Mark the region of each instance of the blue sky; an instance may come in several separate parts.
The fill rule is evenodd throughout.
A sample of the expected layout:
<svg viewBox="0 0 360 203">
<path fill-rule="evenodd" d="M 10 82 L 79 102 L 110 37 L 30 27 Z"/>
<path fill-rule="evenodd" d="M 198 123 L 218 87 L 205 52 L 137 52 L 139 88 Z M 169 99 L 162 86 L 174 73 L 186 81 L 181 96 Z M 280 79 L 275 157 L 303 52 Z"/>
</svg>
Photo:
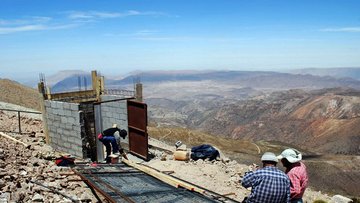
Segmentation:
<svg viewBox="0 0 360 203">
<path fill-rule="evenodd" d="M 105 75 L 122 75 L 135 70 L 187 70 L 192 69 L 201 70 L 205 69 L 226 70 L 273 70 L 315 67 L 360 67 L 360 0 L 275 0 L 271 1 L 263 0 L 145 0 L 141 1 L 133 0 L 96 1 L 74 0 L 51 1 L 45 0 L 0 0 L 0 78 L 21 79 L 27 77 L 38 77 L 38 73 L 53 74 L 60 70 L 72 70 L 76 69 L 88 71 L 96 69 Z"/>
</svg>

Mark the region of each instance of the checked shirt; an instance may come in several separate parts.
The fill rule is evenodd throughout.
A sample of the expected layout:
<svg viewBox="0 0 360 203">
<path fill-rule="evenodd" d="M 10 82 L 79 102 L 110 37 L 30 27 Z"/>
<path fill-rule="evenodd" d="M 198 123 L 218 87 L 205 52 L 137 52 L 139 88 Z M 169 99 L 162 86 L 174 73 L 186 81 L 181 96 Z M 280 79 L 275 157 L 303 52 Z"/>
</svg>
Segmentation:
<svg viewBox="0 0 360 203">
<path fill-rule="evenodd" d="M 307 172 L 306 167 L 302 162 L 298 162 L 298 163 L 293 164 L 291 168 L 287 170 L 286 169 L 286 173 L 290 179 L 291 183 L 291 199 L 297 199 L 302 198 L 303 195 L 306 189 L 308 182 L 308 176 Z"/>
<path fill-rule="evenodd" d="M 245 188 L 252 187 L 251 193 L 246 201 L 248 203 L 285 203 L 289 202 L 290 198 L 290 181 L 287 175 L 276 167 L 268 166 L 263 168 L 259 169 L 254 172 L 250 172 L 246 173 L 242 181 L 242 184 Z"/>
</svg>

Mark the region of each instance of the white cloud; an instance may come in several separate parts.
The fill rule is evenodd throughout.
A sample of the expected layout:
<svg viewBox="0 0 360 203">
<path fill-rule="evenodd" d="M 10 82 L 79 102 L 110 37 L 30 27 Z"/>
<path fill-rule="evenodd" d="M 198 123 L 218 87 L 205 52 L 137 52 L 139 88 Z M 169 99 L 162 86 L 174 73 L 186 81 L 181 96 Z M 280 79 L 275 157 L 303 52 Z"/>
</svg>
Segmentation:
<svg viewBox="0 0 360 203">
<path fill-rule="evenodd" d="M 55 25 L 48 26 L 46 25 L 36 24 L 34 25 L 25 25 L 21 26 L 5 27 L 0 27 L 0 34 L 7 34 L 19 32 L 35 31 L 46 30 L 54 30 L 67 29 L 72 28 L 78 26 L 77 24 L 73 24 Z"/>
<path fill-rule="evenodd" d="M 326 32 L 360 32 L 360 27 L 344 27 L 342 28 L 328 28 L 322 29 L 319 31 Z"/>
<path fill-rule="evenodd" d="M 18 32 L 31 31 L 39 30 L 43 30 L 46 28 L 42 25 L 23 25 L 25 26 L 9 27 L 0 27 L 0 34 L 6 34 Z"/>
<path fill-rule="evenodd" d="M 135 31 L 134 36 L 148 36 L 153 35 L 159 33 L 158 31 L 154 30 L 141 30 L 136 32 Z"/>
<path fill-rule="evenodd" d="M 27 18 L 21 19 L 8 20 L 0 19 L 0 25 L 5 25 L 9 26 L 14 25 L 22 25 L 31 24 L 46 23 L 52 20 L 52 18 L 51 17 L 39 16 L 32 16 Z"/>
<path fill-rule="evenodd" d="M 131 16 L 141 16 L 150 15 L 154 16 L 163 15 L 165 14 L 158 12 L 129 10 L 124 12 L 115 12 L 93 11 L 73 11 L 62 13 L 65 14 L 65 19 L 60 18 L 56 19 L 51 18 L 53 17 L 41 16 L 29 16 L 17 19 L 0 19 L 0 34 L 7 34 L 19 32 L 35 31 L 44 30 L 53 30 L 66 29 L 80 26 L 82 24 L 96 21 L 102 19 L 119 18 Z M 144 30 L 137 33 L 138 36 L 145 36 L 150 35 L 156 31 Z"/>
<path fill-rule="evenodd" d="M 118 18 L 131 16 L 150 15 L 163 15 L 162 13 L 156 12 L 144 12 L 133 10 L 127 10 L 129 11 L 121 12 L 114 12 L 94 11 L 73 11 L 69 12 L 68 18 L 75 20 L 86 20 L 97 19 L 114 18 Z"/>
<path fill-rule="evenodd" d="M 42 16 L 30 16 L 26 17 L 17 19 L 0 19 L 0 34 L 7 34 L 21 32 L 35 31 L 46 30 L 54 30 L 67 29 L 79 26 L 79 24 L 71 23 L 72 22 L 66 23 L 54 23 L 54 19 L 52 17 Z"/>
</svg>

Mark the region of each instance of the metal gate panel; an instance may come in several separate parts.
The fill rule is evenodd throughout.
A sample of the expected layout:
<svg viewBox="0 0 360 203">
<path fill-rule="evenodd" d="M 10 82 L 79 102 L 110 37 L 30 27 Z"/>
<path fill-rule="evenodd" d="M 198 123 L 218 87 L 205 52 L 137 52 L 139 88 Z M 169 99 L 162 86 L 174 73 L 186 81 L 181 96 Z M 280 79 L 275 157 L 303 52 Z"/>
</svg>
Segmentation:
<svg viewBox="0 0 360 203">
<path fill-rule="evenodd" d="M 148 160 L 148 145 L 147 122 L 147 105 L 144 103 L 128 100 L 127 102 L 128 118 L 129 140 L 129 151 L 134 154 L 141 157 L 146 160 Z"/>
</svg>

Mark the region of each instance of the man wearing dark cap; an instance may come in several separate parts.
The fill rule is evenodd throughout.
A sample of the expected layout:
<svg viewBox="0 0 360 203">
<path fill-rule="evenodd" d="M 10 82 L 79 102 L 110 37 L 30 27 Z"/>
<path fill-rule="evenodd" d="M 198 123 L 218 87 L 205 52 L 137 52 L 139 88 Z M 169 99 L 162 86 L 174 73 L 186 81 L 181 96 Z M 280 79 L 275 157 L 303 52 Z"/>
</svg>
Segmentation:
<svg viewBox="0 0 360 203">
<path fill-rule="evenodd" d="M 114 135 L 118 131 L 121 138 L 125 139 L 127 135 L 127 131 L 123 129 L 118 128 L 117 125 L 118 124 L 113 124 L 112 128 L 108 128 L 98 135 L 98 139 L 105 145 L 106 151 L 106 159 L 108 163 L 109 161 L 109 157 L 111 153 L 111 148 L 114 155 L 120 155 L 120 154 L 126 159 L 128 159 L 126 155 L 120 145 L 118 145 L 117 141 Z"/>
<path fill-rule="evenodd" d="M 276 167 L 278 160 L 274 153 L 269 152 L 265 152 L 261 158 L 263 164 L 263 168 L 258 169 L 255 171 L 246 172 L 241 184 L 246 188 L 251 187 L 251 194 L 245 198 L 243 202 L 248 203 L 285 203 L 289 202 L 290 198 L 290 181 L 287 175 Z"/>
</svg>

